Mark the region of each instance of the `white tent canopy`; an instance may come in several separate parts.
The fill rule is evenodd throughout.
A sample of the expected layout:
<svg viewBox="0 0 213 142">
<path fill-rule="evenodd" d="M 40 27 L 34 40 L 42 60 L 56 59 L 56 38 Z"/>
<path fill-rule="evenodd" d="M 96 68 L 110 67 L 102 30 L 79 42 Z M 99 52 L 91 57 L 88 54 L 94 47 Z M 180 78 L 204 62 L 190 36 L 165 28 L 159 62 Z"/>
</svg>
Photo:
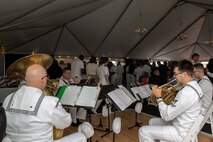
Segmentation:
<svg viewBox="0 0 213 142">
<path fill-rule="evenodd" d="M 76 56 L 80 54 L 87 56 L 93 55 L 99 57 L 103 55 L 111 57 L 117 57 L 126 58 L 124 57 L 159 60 L 170 60 L 189 59 L 192 53 L 200 53 L 200 60 L 207 60 L 213 56 L 213 47 L 203 43 L 211 37 L 213 26 L 213 0 L 123 0 L 35 0 L 2 0 L 0 3 L 1 7 L 0 12 L 0 46 L 4 48 L 6 53 L 23 54 L 31 54 L 33 51 L 37 53 L 45 53 L 53 55 L 67 55 Z M 135 33 L 135 29 L 142 25 L 148 29 L 146 33 L 142 35 Z M 186 40 L 178 40 L 177 35 L 181 33 L 187 34 Z"/>
</svg>

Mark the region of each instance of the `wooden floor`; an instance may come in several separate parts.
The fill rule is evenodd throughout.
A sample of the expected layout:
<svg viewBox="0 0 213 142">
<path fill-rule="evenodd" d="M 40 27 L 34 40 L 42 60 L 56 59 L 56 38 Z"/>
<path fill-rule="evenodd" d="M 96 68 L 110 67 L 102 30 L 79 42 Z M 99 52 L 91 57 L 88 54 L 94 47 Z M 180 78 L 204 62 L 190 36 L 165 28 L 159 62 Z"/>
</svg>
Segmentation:
<svg viewBox="0 0 213 142">
<path fill-rule="evenodd" d="M 134 115 L 135 115 L 134 111 L 130 110 L 126 110 L 125 112 L 120 113 L 116 113 L 116 116 L 122 118 L 122 129 L 120 133 L 115 135 L 115 142 L 138 142 L 138 131 L 139 127 L 135 127 L 129 130 L 128 128 L 133 125 L 134 125 Z M 106 136 L 102 138 L 101 137 L 101 136 L 106 133 L 101 131 L 96 130 L 94 135 L 92 138 L 92 142 L 111 142 L 113 141 L 113 137 L 112 133 L 111 133 Z M 138 122 L 143 122 L 143 125 L 147 125 L 148 122 L 151 117 L 145 114 L 139 114 L 138 117 Z M 213 142 L 213 138 L 200 133 L 198 137 L 199 142 Z M 99 124 L 100 115 L 92 115 L 92 123 L 94 127 Z M 72 126 L 64 130 L 64 135 L 67 135 L 77 131 L 77 128 Z M 106 128 L 107 120 L 106 118 L 102 118 L 102 119 L 104 126 Z"/>
</svg>

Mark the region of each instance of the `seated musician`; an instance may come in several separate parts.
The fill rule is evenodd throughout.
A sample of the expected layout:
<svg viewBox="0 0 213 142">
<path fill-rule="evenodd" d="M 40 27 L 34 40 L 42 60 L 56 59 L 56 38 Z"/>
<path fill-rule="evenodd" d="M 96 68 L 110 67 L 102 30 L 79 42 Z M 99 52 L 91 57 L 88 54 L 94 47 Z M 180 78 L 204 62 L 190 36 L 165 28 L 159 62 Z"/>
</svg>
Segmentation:
<svg viewBox="0 0 213 142">
<path fill-rule="evenodd" d="M 6 124 L 6 117 L 4 108 L 0 106 L 0 141 L 2 141 L 4 136 L 5 136 Z"/>
<path fill-rule="evenodd" d="M 65 85 L 70 85 L 70 83 L 74 83 L 74 81 L 75 80 L 71 79 L 71 69 L 67 67 L 63 69 L 63 73 L 61 78 L 60 78 L 58 87 Z M 78 122 L 80 121 L 77 121 L 76 117 L 77 109 L 76 107 L 69 107 L 69 111 L 72 117 L 72 122 L 74 123 L 71 125 L 75 126 L 79 126 L 77 125 L 73 124 Z M 79 124 L 81 123 L 77 123 Z"/>
<path fill-rule="evenodd" d="M 153 86 L 152 89 L 153 94 L 158 98 L 157 100 L 161 118 L 152 118 L 149 122 L 149 126 L 144 126 L 139 129 L 139 142 L 153 142 L 156 140 L 171 141 L 175 141 L 182 142 L 185 137 L 189 131 L 193 124 L 196 119 L 201 112 L 201 106 L 202 101 L 201 101 L 203 94 L 201 89 L 196 81 L 193 81 L 193 66 L 191 62 L 187 60 L 183 60 L 179 62 L 178 66 L 174 68 L 174 75 L 176 79 L 180 84 L 184 86 L 177 94 L 172 104 L 167 106 L 163 101 L 161 97 L 162 89 L 158 88 L 157 86 Z"/>
<path fill-rule="evenodd" d="M 26 85 L 22 86 L 19 90 L 9 95 L 4 101 L 3 106 L 5 108 L 7 119 L 7 127 L 6 132 L 8 136 L 12 141 L 23 142 L 53 142 L 53 126 L 60 129 L 63 129 L 70 126 L 72 120 L 70 114 L 66 112 L 58 101 L 58 98 L 51 96 L 45 96 L 42 91 L 45 87 L 47 82 L 47 73 L 44 67 L 37 64 L 35 64 L 28 67 L 26 71 L 25 79 L 26 81 Z M 69 141 L 78 142 L 86 142 L 86 137 L 81 133 L 74 133 L 55 141 L 60 142 L 71 142 Z"/>
<path fill-rule="evenodd" d="M 71 69 L 67 67 L 66 66 L 63 70 L 63 72 L 62 76 L 59 81 L 59 86 L 65 85 L 69 85 L 70 83 L 74 83 L 74 80 L 71 79 Z"/>
<path fill-rule="evenodd" d="M 204 68 L 203 64 L 199 63 L 195 63 L 197 64 L 194 64 L 194 77 L 198 79 L 199 79 L 198 82 L 198 83 L 200 86 L 203 92 L 203 94 L 204 96 L 202 105 L 203 109 L 203 114 L 205 114 L 210 106 L 212 102 L 212 94 L 213 96 L 212 92 L 213 94 L 212 90 L 213 92 L 212 84 L 208 77 L 206 76 L 204 72 Z"/>
</svg>

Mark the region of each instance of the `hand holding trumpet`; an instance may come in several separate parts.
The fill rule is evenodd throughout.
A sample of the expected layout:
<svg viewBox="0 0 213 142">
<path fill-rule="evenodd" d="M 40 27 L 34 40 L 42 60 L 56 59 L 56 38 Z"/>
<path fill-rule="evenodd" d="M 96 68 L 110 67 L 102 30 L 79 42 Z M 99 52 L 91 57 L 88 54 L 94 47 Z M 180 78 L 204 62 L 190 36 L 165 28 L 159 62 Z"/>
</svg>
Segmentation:
<svg viewBox="0 0 213 142">
<path fill-rule="evenodd" d="M 157 84 L 156 86 L 155 84 L 152 88 L 152 93 L 157 97 L 162 97 L 162 88 L 158 88 Z"/>
</svg>

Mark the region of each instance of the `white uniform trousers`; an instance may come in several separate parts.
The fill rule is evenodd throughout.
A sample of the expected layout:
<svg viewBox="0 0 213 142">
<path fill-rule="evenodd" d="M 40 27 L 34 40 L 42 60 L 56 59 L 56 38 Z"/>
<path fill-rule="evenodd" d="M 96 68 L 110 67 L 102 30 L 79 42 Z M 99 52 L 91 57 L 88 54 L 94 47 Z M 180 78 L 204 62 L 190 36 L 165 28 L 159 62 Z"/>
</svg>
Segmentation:
<svg viewBox="0 0 213 142">
<path fill-rule="evenodd" d="M 86 137 L 83 133 L 77 132 L 73 134 L 71 134 L 69 135 L 57 140 L 54 140 L 54 142 L 86 142 L 87 141 Z"/>
<path fill-rule="evenodd" d="M 155 140 L 161 140 L 171 142 L 179 142 L 183 141 L 183 138 L 179 135 L 177 130 L 171 123 L 167 122 L 160 118 L 152 118 L 151 120 L 150 118 L 149 125 L 151 126 L 144 126 L 139 129 L 139 141 L 142 142 L 155 142 Z"/>
</svg>

